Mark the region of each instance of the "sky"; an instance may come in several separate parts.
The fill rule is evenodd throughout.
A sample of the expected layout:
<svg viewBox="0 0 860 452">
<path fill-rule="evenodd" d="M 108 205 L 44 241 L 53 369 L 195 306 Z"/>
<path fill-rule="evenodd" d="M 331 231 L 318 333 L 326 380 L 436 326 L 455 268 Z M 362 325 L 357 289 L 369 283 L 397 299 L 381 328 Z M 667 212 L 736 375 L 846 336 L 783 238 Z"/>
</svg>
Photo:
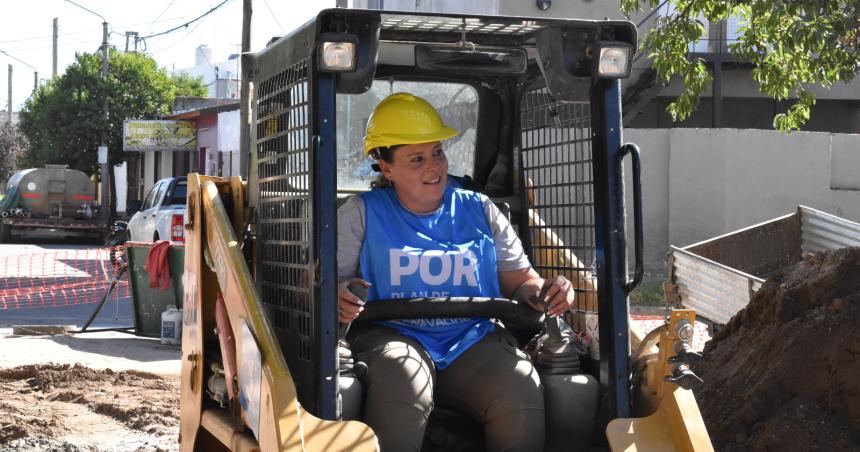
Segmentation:
<svg viewBox="0 0 860 452">
<path fill-rule="evenodd" d="M 53 20 L 58 17 L 58 76 L 73 62 L 76 52 L 98 52 L 102 40 L 102 16 L 108 24 L 110 45 L 119 50 L 124 50 L 126 44 L 125 31 L 137 31 L 140 37 L 160 33 L 191 21 L 225 0 L 73 0 L 79 5 L 91 11 L 87 11 L 65 0 L 0 0 L 0 49 L 13 57 L 0 53 L 0 110 L 6 110 L 8 102 L 8 64 L 13 65 L 13 111 L 18 111 L 33 91 L 34 67 L 42 84 L 51 77 Z M 226 61 L 230 54 L 239 52 L 241 41 L 242 9 L 243 0 L 226 0 L 225 4 L 196 22 L 166 35 L 145 39 L 145 51 L 161 66 L 171 70 L 194 66 L 197 46 L 206 45 L 212 50 L 212 62 Z M 261 50 L 271 37 L 283 35 L 312 19 L 322 9 L 334 7 L 336 0 L 253 0 L 251 51 Z"/>
</svg>

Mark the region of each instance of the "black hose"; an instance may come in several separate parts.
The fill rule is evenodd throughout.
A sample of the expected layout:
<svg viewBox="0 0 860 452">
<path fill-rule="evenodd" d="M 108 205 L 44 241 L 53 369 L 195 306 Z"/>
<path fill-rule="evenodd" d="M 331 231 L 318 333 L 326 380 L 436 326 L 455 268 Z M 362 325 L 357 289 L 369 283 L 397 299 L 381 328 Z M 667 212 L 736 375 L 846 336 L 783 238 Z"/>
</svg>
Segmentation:
<svg viewBox="0 0 860 452">
<path fill-rule="evenodd" d="M 77 331 L 73 331 L 72 334 L 88 333 L 111 332 L 119 332 L 131 334 L 136 334 L 134 326 L 129 327 L 118 327 L 110 328 L 88 329 L 82 329 Z"/>
<path fill-rule="evenodd" d="M 122 274 L 126 271 L 127 267 L 122 266 L 119 270 L 114 278 L 111 279 L 110 284 L 108 288 L 96 308 L 87 321 L 81 329 L 81 330 L 74 332 L 77 333 L 81 333 L 86 332 L 91 323 L 92 323 L 104 305 L 108 298 L 108 297 L 113 290 Z"/>
</svg>

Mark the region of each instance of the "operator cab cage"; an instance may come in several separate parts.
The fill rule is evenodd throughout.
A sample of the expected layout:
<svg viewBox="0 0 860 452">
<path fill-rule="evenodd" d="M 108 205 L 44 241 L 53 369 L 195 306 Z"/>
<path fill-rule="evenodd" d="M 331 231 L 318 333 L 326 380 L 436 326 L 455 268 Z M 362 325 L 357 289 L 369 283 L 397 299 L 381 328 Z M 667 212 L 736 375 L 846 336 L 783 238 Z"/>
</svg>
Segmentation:
<svg viewBox="0 0 860 452">
<path fill-rule="evenodd" d="M 628 372 L 629 348 L 626 295 L 633 286 L 627 279 L 625 243 L 619 79 L 628 76 L 636 41 L 636 28 L 627 21 L 596 21 L 329 9 L 292 33 L 273 42 L 261 52 L 243 56 L 243 69 L 253 84 L 251 125 L 250 202 L 256 224 L 256 284 L 305 408 L 323 418 L 338 419 L 337 214 L 338 199 L 351 191 L 340 186 L 343 140 L 350 144 L 345 151 L 363 161 L 361 131 L 350 134 L 349 124 L 338 125 L 339 113 L 376 82 L 392 86 L 398 82 L 445 82 L 470 86 L 477 98 L 477 119 L 473 127 L 474 155 L 468 169 L 475 184 L 495 201 L 507 203 L 532 265 L 544 275 L 563 274 L 576 283 L 578 271 L 596 274 L 599 297 L 599 358 L 594 365 L 611 418 L 631 415 Z M 551 258 L 561 247 L 576 255 L 584 264 L 578 267 Z M 588 317 L 598 310 L 597 302 L 578 303 L 574 316 Z M 348 120 L 364 126 L 366 115 Z M 530 221 L 528 211 L 537 213 L 542 221 Z M 577 293 L 584 294 L 590 289 L 578 284 Z M 574 326 L 589 323 L 575 317 Z"/>
</svg>

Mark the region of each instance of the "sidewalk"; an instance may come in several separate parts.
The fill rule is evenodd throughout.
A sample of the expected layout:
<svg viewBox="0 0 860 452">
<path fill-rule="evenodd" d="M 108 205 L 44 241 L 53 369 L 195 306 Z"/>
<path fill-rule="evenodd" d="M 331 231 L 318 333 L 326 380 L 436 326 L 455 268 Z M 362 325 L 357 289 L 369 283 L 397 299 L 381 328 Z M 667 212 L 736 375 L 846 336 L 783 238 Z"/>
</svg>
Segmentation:
<svg viewBox="0 0 860 452">
<path fill-rule="evenodd" d="M 92 369 L 137 370 L 163 375 L 179 376 L 181 347 L 161 344 L 159 338 L 147 338 L 119 332 L 97 332 L 65 335 L 18 336 L 12 334 L 12 328 L 0 328 L 0 368 L 10 368 L 28 364 L 47 363 L 70 364 L 79 363 Z"/>
</svg>

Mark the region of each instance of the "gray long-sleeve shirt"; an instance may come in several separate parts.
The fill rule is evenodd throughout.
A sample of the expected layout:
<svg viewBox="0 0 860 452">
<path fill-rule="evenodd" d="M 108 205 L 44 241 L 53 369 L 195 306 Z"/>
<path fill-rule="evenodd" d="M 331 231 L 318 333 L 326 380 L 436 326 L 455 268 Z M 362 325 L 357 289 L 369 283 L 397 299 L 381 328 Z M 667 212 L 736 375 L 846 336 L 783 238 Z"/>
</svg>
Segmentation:
<svg viewBox="0 0 860 452">
<path fill-rule="evenodd" d="M 360 276 L 359 263 L 359 256 L 365 233 L 365 207 L 363 199 L 359 196 L 350 196 L 338 210 L 338 281 L 342 282 L 349 279 Z M 521 243 L 511 224 L 494 203 L 486 195 L 481 195 L 484 211 L 492 231 L 497 260 L 496 263 L 498 272 L 523 269 L 530 266 L 530 262 L 525 254 Z"/>
</svg>

